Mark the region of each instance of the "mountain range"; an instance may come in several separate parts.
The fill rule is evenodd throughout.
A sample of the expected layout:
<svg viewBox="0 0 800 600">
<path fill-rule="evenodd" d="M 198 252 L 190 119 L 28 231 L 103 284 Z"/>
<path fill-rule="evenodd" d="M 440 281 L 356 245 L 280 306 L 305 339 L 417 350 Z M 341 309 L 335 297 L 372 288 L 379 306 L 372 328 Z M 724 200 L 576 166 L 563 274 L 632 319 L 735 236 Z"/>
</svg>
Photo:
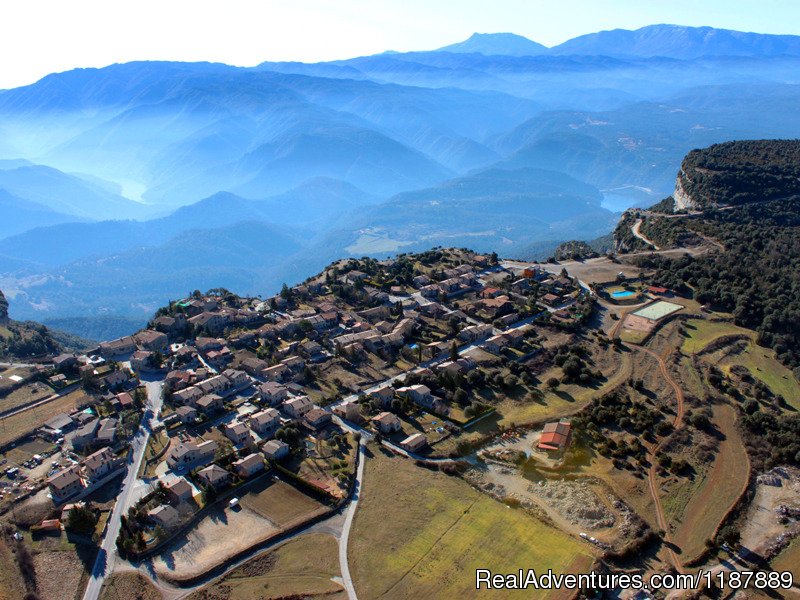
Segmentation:
<svg viewBox="0 0 800 600">
<path fill-rule="evenodd" d="M 610 232 L 621 209 L 651 204 L 671 193 L 682 157 L 692 149 L 730 140 L 800 137 L 799 38 L 657 24 L 634 31 L 614 30 L 582 36 L 550 48 L 511 33 L 483 34 L 431 51 L 380 54 L 322 63 L 266 62 L 250 69 L 212 63 L 137 62 L 52 74 L 29 86 L 0 92 L 0 287 L 6 291 L 14 317 L 82 324 L 71 330 L 84 336 L 93 330 L 85 315 L 120 325 L 145 319 L 151 310 L 196 288 L 224 286 L 244 294 L 272 293 L 284 282 L 295 283 L 340 256 L 384 255 L 439 245 L 462 245 L 509 255 L 551 251 L 565 239 L 590 239 Z"/>
</svg>

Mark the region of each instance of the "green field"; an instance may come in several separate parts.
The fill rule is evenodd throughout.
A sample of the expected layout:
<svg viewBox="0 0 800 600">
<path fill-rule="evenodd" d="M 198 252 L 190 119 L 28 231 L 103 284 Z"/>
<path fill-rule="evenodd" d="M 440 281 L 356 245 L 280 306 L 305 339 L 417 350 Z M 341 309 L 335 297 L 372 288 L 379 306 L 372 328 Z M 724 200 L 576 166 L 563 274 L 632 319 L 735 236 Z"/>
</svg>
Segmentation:
<svg viewBox="0 0 800 600">
<path fill-rule="evenodd" d="M 739 327 L 731 323 L 722 321 L 710 321 L 699 319 L 689 319 L 685 324 L 687 335 L 682 345 L 681 349 L 684 353 L 693 354 L 698 352 L 705 348 L 708 344 L 721 337 L 731 335 L 744 335 L 752 338 L 756 335 L 753 331 Z"/>
<path fill-rule="evenodd" d="M 773 393 L 781 396 L 795 409 L 800 410 L 800 385 L 790 370 L 781 364 L 774 356 L 774 351 L 758 346 L 751 341 L 742 353 L 724 358 L 721 362 L 723 367 L 728 369 L 734 365 L 741 365 L 747 368 L 753 377 L 758 379 L 768 386 Z"/>
<path fill-rule="evenodd" d="M 593 560 L 589 546 L 529 516 L 520 510 L 512 509 L 476 491 L 458 478 L 425 470 L 404 459 L 387 456 L 373 446 L 376 456 L 367 461 L 364 489 L 350 536 L 350 567 L 359 597 L 363 600 L 420 598 L 521 598 L 552 597 L 553 592 L 491 592 L 475 589 L 476 568 L 486 568 L 500 573 L 513 572 L 520 568 L 535 568 L 537 572 L 551 568 L 556 572 L 580 572 L 588 569 Z"/>
</svg>

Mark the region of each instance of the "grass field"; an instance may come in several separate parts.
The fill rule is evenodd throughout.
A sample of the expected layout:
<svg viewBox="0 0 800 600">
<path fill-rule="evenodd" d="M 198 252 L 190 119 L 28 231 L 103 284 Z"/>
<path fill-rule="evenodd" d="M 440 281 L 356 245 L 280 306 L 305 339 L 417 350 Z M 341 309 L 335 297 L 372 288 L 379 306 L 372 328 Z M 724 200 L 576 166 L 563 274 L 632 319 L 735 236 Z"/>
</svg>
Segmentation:
<svg viewBox="0 0 800 600">
<path fill-rule="evenodd" d="M 156 589 L 148 579 L 136 571 L 130 571 L 128 572 L 118 572 L 111 575 L 106 581 L 102 589 L 100 596 L 100 600 L 128 600 L 132 598 L 139 600 L 161 600 L 163 595 Z"/>
<path fill-rule="evenodd" d="M 346 596 L 341 585 L 331 580 L 340 575 L 337 542 L 332 536 L 323 534 L 308 534 L 288 541 L 275 549 L 248 562 L 220 581 L 190 596 L 188 600 L 205 600 L 210 597 L 216 600 L 239 600 L 312 597 L 322 596 L 329 600 L 343 600 Z"/>
<path fill-rule="evenodd" d="M 8 388 L 17 385 L 17 382 L 10 378 L 16 376 L 24 379 L 29 376 L 34 372 L 34 369 L 30 368 L 8 367 L 10 368 L 0 368 L 0 393 L 1 393 Z"/>
<path fill-rule="evenodd" d="M 87 401 L 87 397 L 81 389 L 75 391 L 46 403 L 6 418 L 0 419 L 0 445 L 7 443 L 41 426 L 47 421 L 61 413 L 69 412 Z"/>
<path fill-rule="evenodd" d="M 729 335 L 744 335 L 752 338 L 756 335 L 753 331 L 739 327 L 731 323 L 722 321 L 711 321 L 699 319 L 691 319 L 686 321 L 685 328 L 688 335 L 684 340 L 681 349 L 684 353 L 691 354 L 699 352 L 709 344 L 718 338 Z"/>
<path fill-rule="evenodd" d="M 800 580 L 800 538 L 795 538 L 786 549 L 783 550 L 772 562 L 772 567 L 777 571 L 788 571 L 792 572 L 795 584 L 796 586 Z"/>
<path fill-rule="evenodd" d="M 376 456 L 368 459 L 363 492 L 350 537 L 350 569 L 360 599 L 368 600 L 380 597 L 386 600 L 405 598 L 470 598 L 487 597 L 524 598 L 541 597 L 529 590 L 498 594 L 475 590 L 476 568 L 486 568 L 500 573 L 515 572 L 520 567 L 559 572 L 579 572 L 588 569 L 593 560 L 588 546 L 518 510 L 512 509 L 474 490 L 458 478 L 424 470 L 404 459 L 386 456 L 372 446 Z M 554 593 L 546 592 L 541 596 L 552 597 Z"/>
<path fill-rule="evenodd" d="M 719 444 L 719 449 L 714 462 L 700 482 L 693 486 L 676 501 L 669 503 L 672 509 L 673 523 L 677 521 L 672 539 L 683 550 L 682 559 L 685 563 L 705 551 L 705 541 L 711 537 L 723 517 L 739 496 L 749 476 L 749 460 L 735 424 L 735 410 L 726 403 L 714 407 L 714 422 L 725 437 Z M 682 502 L 685 506 L 680 510 Z"/>
<path fill-rule="evenodd" d="M 320 503 L 288 484 L 281 481 L 275 481 L 269 477 L 264 477 L 250 486 L 245 494 L 241 496 L 241 503 L 261 516 L 268 519 L 281 528 L 289 526 L 316 514 L 325 509 Z"/>
<path fill-rule="evenodd" d="M 741 365 L 747 368 L 753 377 L 760 380 L 769 387 L 774 394 L 782 396 L 795 409 L 800 410 L 800 385 L 790 370 L 783 365 L 776 359 L 772 350 L 758 346 L 751 341 L 742 353 L 724 358 L 721 362 L 723 367 L 728 369 L 734 365 Z"/>
</svg>

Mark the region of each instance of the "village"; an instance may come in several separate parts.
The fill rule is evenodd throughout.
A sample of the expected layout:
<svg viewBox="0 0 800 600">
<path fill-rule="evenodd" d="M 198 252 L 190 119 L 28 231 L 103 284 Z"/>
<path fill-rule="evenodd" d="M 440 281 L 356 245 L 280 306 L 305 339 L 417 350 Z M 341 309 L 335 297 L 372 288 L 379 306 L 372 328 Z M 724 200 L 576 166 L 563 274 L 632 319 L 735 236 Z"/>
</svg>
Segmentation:
<svg viewBox="0 0 800 600">
<path fill-rule="evenodd" d="M 31 431 L 23 431 L 6 447 L 0 491 L 5 508 L 30 514 L 30 537 L 82 530 L 91 535 L 111 562 L 89 568 L 85 598 L 98 598 L 117 560 L 149 564 L 159 579 L 181 585 L 264 544 L 340 514 L 353 519 L 368 443 L 410 463 L 457 472 L 474 488 L 503 503 L 518 506 L 603 552 L 634 542 L 645 531 L 635 509 L 598 482 L 555 483 L 548 474 L 572 469 L 584 446 L 573 452 L 574 429 L 570 414 L 623 383 L 635 387 L 630 360 L 621 354 L 621 340 L 643 340 L 688 304 L 667 290 L 611 270 L 600 283 L 578 280 L 557 264 L 504 261 L 465 250 L 438 250 L 382 261 L 349 259 L 332 264 L 319 275 L 269 298 L 242 298 L 224 290 L 196 292 L 159 310 L 147 327 L 134 335 L 102 343 L 87 353 L 58 355 L 51 364 L 34 366 L 18 386 L 47 386 L 52 394 L 16 408 L 24 413 L 80 394 L 72 409 L 55 414 Z M 621 308 L 623 318 L 595 307 Z"/>
</svg>

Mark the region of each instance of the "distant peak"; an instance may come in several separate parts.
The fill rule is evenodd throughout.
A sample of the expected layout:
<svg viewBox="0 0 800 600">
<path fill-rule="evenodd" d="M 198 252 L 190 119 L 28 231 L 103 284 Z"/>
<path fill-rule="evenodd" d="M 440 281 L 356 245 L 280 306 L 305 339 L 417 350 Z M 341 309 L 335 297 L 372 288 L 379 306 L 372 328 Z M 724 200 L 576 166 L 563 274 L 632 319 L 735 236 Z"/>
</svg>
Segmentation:
<svg viewBox="0 0 800 600">
<path fill-rule="evenodd" d="M 538 55 L 547 51 L 546 47 L 520 35 L 506 32 L 492 33 L 481 33 L 475 32 L 467 40 L 440 48 L 439 51 L 457 53 L 476 53 L 488 55 L 529 56 Z"/>
</svg>

